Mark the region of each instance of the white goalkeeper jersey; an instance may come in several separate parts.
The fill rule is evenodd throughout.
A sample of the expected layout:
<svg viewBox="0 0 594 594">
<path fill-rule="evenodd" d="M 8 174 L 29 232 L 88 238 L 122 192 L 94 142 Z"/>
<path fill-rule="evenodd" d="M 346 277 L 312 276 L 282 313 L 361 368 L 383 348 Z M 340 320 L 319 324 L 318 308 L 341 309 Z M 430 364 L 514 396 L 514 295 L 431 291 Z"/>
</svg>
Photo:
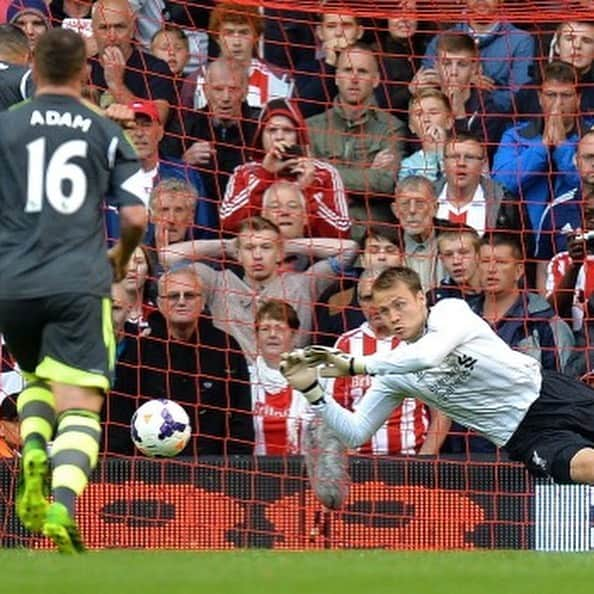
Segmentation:
<svg viewBox="0 0 594 594">
<path fill-rule="evenodd" d="M 431 308 L 427 321 L 425 334 L 415 342 L 401 342 L 393 351 L 363 357 L 367 369 L 374 377 L 371 385 L 354 413 L 343 408 L 330 397 L 324 405 L 314 407 L 349 445 L 355 446 L 366 442 L 386 420 L 394 408 L 407 396 L 414 396 L 439 409 L 453 419 L 478 432 L 501 447 L 507 442 L 524 417 L 529 407 L 539 396 L 542 379 L 540 364 L 533 358 L 513 350 L 497 336 L 484 320 L 472 312 L 464 300 L 444 299 Z"/>
</svg>

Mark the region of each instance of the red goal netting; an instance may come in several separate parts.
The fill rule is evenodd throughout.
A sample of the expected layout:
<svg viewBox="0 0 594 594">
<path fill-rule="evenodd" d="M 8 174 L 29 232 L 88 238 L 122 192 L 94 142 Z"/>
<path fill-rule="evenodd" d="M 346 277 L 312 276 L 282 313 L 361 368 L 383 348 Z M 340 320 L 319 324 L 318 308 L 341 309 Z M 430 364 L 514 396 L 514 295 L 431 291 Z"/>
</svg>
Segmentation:
<svg viewBox="0 0 594 594">
<path fill-rule="evenodd" d="M 151 76 L 166 78 L 172 92 L 159 155 L 147 174 L 148 183 L 164 190 L 152 194 L 152 234 L 135 258 L 127 292 L 131 300 L 119 336 L 116 381 L 104 409 L 104 433 L 99 464 L 77 508 L 86 544 L 92 548 L 227 549 L 245 547 L 292 549 L 386 548 L 391 549 L 513 548 L 551 550 L 590 549 L 590 488 L 562 487 L 531 478 L 522 466 L 509 462 L 503 452 L 455 424 L 441 447 L 426 458 L 418 455 L 432 425 L 431 411 L 409 407 L 373 442 L 349 455 L 350 491 L 340 510 L 330 511 L 317 500 L 308 480 L 299 445 L 300 406 L 275 375 L 258 375 L 259 332 L 275 333 L 274 325 L 289 322 L 270 313 L 256 323 L 256 312 L 269 296 L 291 304 L 302 325 L 296 342 L 331 344 L 363 323 L 357 275 L 371 226 L 383 226 L 375 255 L 387 251 L 392 227 L 404 261 L 413 254 L 390 208 L 401 166 L 436 183 L 448 165 L 442 156 L 415 164 L 407 160 L 422 147 L 413 130 L 411 99 L 411 84 L 423 69 L 434 69 L 435 36 L 454 29 L 474 42 L 480 66 L 470 82 L 478 97 L 472 113 L 454 113 L 455 82 L 448 87 L 448 109 L 466 128 L 448 124 L 449 137 L 472 143 L 465 134 L 475 135 L 486 156 L 464 158 L 481 159 L 484 176 L 500 184 L 519 217 L 510 229 L 501 220 L 477 223 L 478 237 L 494 229 L 513 234 L 520 243 L 527 290 L 545 292 L 543 265 L 556 256 L 559 225 L 539 228 L 548 203 L 580 184 L 572 154 L 564 164 L 554 163 L 553 150 L 541 158 L 547 162 L 526 182 L 509 131 L 544 110 L 539 93 L 547 63 L 576 63 L 576 117 L 587 131 L 594 106 L 594 4 L 586 0 L 509 1 L 361 0 L 350 2 L 239 2 L 230 10 L 240 16 L 259 14 L 246 104 L 231 126 L 217 127 L 230 99 L 223 97 L 220 115 L 210 113 L 204 102 L 230 89 L 203 90 L 207 66 L 220 55 L 221 30 L 208 30 L 216 2 L 186 1 L 160 2 L 156 13 L 141 2 L 135 46 L 149 52 L 156 33 L 182 30 L 189 49 L 187 67 L 176 74 L 133 67 L 139 85 L 132 95 L 159 101 L 160 87 Z M 309 117 L 320 118 L 335 105 L 335 65 L 319 66 L 326 59 L 320 29 L 324 14 L 338 15 L 331 26 L 348 36 L 359 26 L 352 42 L 371 48 L 380 69 L 373 94 L 386 118 L 369 133 L 353 120 L 335 132 L 309 127 L 309 140 L 316 157 L 339 173 L 339 182 L 329 174 L 304 199 L 321 207 L 303 227 L 311 235 L 316 224 L 337 241 L 359 240 L 358 246 L 326 248 L 333 264 L 319 268 L 326 255 L 297 252 L 284 271 L 303 273 L 302 280 L 272 294 L 245 281 L 232 242 L 243 220 L 261 213 L 268 188 L 251 170 L 237 173 L 246 163 L 262 161 L 265 148 L 251 143 L 260 123 L 257 105 L 285 94 L 302 113 L 300 125 Z M 181 457 L 149 460 L 133 447 L 129 424 L 133 413 L 146 399 L 168 397 L 181 403 L 189 414 L 194 433 Z M 47 548 L 46 540 L 26 533 L 13 509 L 18 455 L 6 438 L 5 457 L 0 458 L 0 546 Z M 194 254 L 201 265 L 202 285 L 196 288 L 186 276 L 173 288 L 158 280 L 166 265 L 158 252 L 182 228 L 180 238 L 215 242 Z M 190 298 L 203 300 L 198 335 L 171 337 L 161 314 L 165 303 Z M 574 351 L 585 356 L 573 373 L 580 376 L 590 371 L 587 336 L 581 346 L 538 343 L 539 357 L 563 367 Z M 588 324 L 589 264 L 585 264 L 579 303 L 570 298 L 562 311 L 552 311 L 571 325 Z M 427 275 L 426 290 L 435 290 L 444 272 L 436 253 L 426 254 L 418 269 Z M 18 392 L 13 363 L 3 352 L 1 396 Z M 105 107 L 112 92 L 100 75 L 89 83 L 89 96 Z M 438 216 L 473 227 L 478 219 L 443 208 Z M 533 336 L 533 321 L 548 321 L 548 313 L 517 320 L 525 338 Z M 108 241 L 117 239 L 116 210 L 106 208 Z M 344 403 L 351 407 L 369 385 L 349 385 Z M 381 347 L 359 336 L 349 345 L 368 354 Z M 399 151 L 392 170 L 373 156 L 393 149 Z M 557 261 L 550 278 L 553 283 L 563 276 L 567 262 Z M 283 229 L 282 206 L 270 207 Z M 161 50 L 174 54 L 175 34 Z M 231 28 L 228 43 L 247 34 Z M 183 219 L 189 193 L 192 220 Z M 504 160 L 501 150 L 507 146 L 512 156 Z M 152 111 L 138 110 L 154 123 Z M 483 26 L 468 31 L 469 21 Z M 252 196 L 241 206 L 242 192 Z M 186 197 L 177 205 L 171 196 Z M 348 44 L 339 41 L 337 54 Z"/>
</svg>

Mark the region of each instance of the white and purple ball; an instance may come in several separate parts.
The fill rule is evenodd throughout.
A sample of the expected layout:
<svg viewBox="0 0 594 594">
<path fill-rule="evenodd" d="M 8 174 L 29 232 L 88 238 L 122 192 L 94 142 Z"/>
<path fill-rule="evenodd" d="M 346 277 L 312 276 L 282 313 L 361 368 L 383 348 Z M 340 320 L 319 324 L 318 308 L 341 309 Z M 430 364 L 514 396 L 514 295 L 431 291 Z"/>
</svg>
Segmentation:
<svg viewBox="0 0 594 594">
<path fill-rule="evenodd" d="M 188 415 L 180 405 L 168 399 L 153 399 L 140 406 L 133 415 L 131 422 L 131 438 L 136 447 L 144 454 L 151 457 L 156 456 L 172 457 L 181 452 L 187 444 L 191 435 L 191 427 Z"/>
</svg>

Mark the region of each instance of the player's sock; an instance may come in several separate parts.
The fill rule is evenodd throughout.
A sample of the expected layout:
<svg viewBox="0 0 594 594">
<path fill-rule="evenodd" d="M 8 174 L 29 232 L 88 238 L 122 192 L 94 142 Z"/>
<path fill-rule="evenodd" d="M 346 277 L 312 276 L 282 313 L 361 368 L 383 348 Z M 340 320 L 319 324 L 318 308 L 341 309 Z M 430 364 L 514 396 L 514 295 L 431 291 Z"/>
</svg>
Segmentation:
<svg viewBox="0 0 594 594">
<path fill-rule="evenodd" d="M 88 482 L 89 477 L 97 462 L 101 429 L 98 414 L 80 409 L 69 409 L 60 416 L 55 439 L 52 448 L 52 492 L 54 499 L 65 507 L 72 518 L 74 517 L 76 497 L 83 492 Z"/>
<path fill-rule="evenodd" d="M 47 452 L 47 442 L 52 438 L 56 418 L 54 396 L 47 384 L 39 380 L 30 384 L 22 391 L 17 400 L 17 406 L 20 422 L 20 433 L 23 444 L 23 449 L 16 504 L 18 516 L 25 527 L 32 531 L 41 531 L 48 505 L 49 487 L 49 466 Z"/>
<path fill-rule="evenodd" d="M 52 438 L 56 421 L 55 398 L 49 387 L 45 382 L 38 380 L 28 385 L 20 394 L 17 399 L 17 407 L 20 423 L 20 434 L 23 445 L 23 455 L 33 448 L 46 450 L 48 441 Z"/>
</svg>

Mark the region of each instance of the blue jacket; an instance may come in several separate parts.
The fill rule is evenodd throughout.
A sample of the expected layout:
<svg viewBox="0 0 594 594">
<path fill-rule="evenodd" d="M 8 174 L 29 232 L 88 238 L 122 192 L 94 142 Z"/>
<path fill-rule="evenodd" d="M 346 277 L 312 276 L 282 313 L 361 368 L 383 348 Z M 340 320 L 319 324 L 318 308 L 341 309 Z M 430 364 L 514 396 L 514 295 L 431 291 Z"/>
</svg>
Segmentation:
<svg viewBox="0 0 594 594">
<path fill-rule="evenodd" d="M 201 177 L 197 170 L 177 159 L 169 157 L 159 161 L 157 174 L 154 181 L 155 184 L 164 179 L 172 178 L 185 180 L 195 188 L 199 197 L 196 206 L 193 235 L 193 239 L 208 239 L 218 237 L 217 215 L 215 203 L 207 197 Z M 120 236 L 120 227 L 118 210 L 116 206 L 108 205 L 105 211 L 106 236 L 110 247 Z M 153 244 L 154 230 L 153 224 L 149 224 L 144 243 Z"/>
<path fill-rule="evenodd" d="M 530 81 L 529 71 L 532 67 L 534 55 L 534 40 L 529 33 L 520 29 L 509 23 L 497 23 L 492 32 L 485 35 L 476 35 L 467 23 L 456 24 L 450 31 L 467 33 L 477 41 L 481 60 L 482 72 L 494 80 L 497 87 L 492 96 L 493 103 L 500 112 L 506 112 L 510 110 L 512 105 L 512 95 L 523 85 Z M 435 59 L 438 36 L 432 39 L 427 49 L 423 61 L 423 67 L 433 67 Z"/>
<path fill-rule="evenodd" d="M 539 295 L 527 292 L 523 292 L 493 329 L 500 338 L 511 347 L 528 355 L 541 362 L 542 368 L 563 372 L 575 343 L 572 331 L 566 323 L 555 315 L 554 311 L 545 299 Z M 484 307 L 484 297 L 477 304 L 476 314 L 482 315 Z"/>
<path fill-rule="evenodd" d="M 580 188 L 575 187 L 569 191 L 555 198 L 545 209 L 541 218 L 540 225 L 536 232 L 536 249 L 535 256 L 540 260 L 550 260 L 555 254 L 567 250 L 567 234 L 561 230 L 572 231 L 584 227 L 582 213 L 582 193 Z"/>
<path fill-rule="evenodd" d="M 493 170 L 493 178 L 513 194 L 517 195 L 526 207 L 532 229 L 538 229 L 542 215 L 548 203 L 556 196 L 563 194 L 579 184 L 579 178 L 574 161 L 574 157 L 579 137 L 577 129 L 570 134 L 565 142 L 556 147 L 549 147 L 542 143 L 542 120 L 535 119 L 518 125 L 504 132 L 500 145 L 494 157 Z"/>
</svg>

